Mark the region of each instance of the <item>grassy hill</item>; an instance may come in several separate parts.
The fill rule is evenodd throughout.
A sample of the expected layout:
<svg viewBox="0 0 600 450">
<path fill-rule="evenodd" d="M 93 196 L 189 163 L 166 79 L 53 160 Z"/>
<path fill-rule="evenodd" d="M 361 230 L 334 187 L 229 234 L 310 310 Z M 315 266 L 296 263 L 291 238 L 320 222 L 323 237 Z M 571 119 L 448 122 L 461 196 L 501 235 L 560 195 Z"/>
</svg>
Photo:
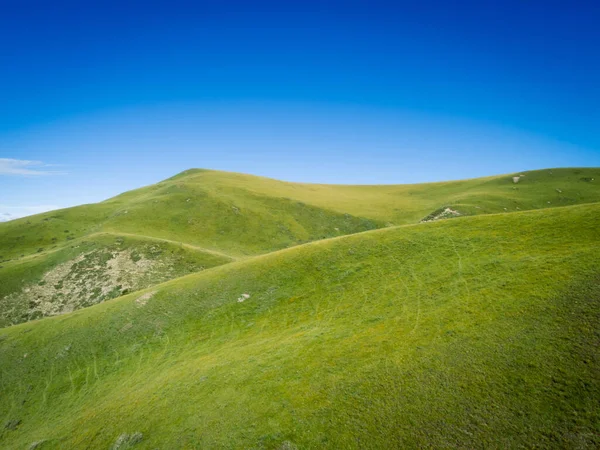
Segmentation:
<svg viewBox="0 0 600 450">
<path fill-rule="evenodd" d="M 104 202 L 51 212 L 0 224 L 0 327 L 80 308 L 204 268 L 313 241 L 391 226 L 441 218 L 544 208 L 600 201 L 600 169 L 554 169 L 451 182 L 413 185 L 365 186 L 320 185 L 284 182 L 255 176 L 198 169 L 193 169 L 154 185 L 128 192 Z M 130 280 L 119 280 L 114 269 L 129 261 Z"/>
<path fill-rule="evenodd" d="M 46 239 L 76 217 L 90 216 L 95 207 L 105 215 L 104 223 L 80 221 L 80 228 L 68 225 L 76 240 L 87 233 L 118 230 L 178 240 L 188 235 L 189 243 L 220 251 L 232 250 L 235 229 L 225 225 L 240 212 L 239 254 L 265 251 L 270 238 L 275 248 L 320 236 L 319 224 L 349 220 L 345 234 L 385 223 L 415 223 L 438 208 L 449 207 L 466 214 L 497 211 L 501 213 L 388 228 L 324 240 L 228 263 L 65 315 L 0 329 L 0 420 L 0 448 L 253 448 L 257 449 L 352 448 L 597 448 L 600 444 L 600 333 L 600 214 L 597 169 L 527 172 L 516 185 L 508 176 L 430 185 L 357 188 L 289 184 L 239 175 L 194 171 L 100 204 L 31 218 L 31 229 L 47 228 Z M 171 224 L 183 224 L 186 217 L 214 203 L 212 212 L 232 210 L 204 233 L 165 228 L 142 211 L 169 198 Z M 252 228 L 252 216 L 264 210 L 265 220 L 283 216 L 307 231 L 306 236 L 274 233 L 270 223 Z M 308 214 L 303 220 L 297 202 L 326 212 L 327 222 Z M 589 204 L 506 214 L 503 209 L 534 209 L 576 202 Z M 38 245 L 32 236 L 21 239 L 27 249 Z M 269 185 L 281 187 L 276 196 L 266 196 Z M 4 240 L 16 224 L 9 223 L 3 232 Z M 276 210 L 272 203 L 297 206 Z M 266 240 L 251 240 L 252 232 Z"/>
<path fill-rule="evenodd" d="M 255 176 L 199 169 L 193 169 L 154 185 L 131 191 L 101 203 L 55 211 L 0 224 L 0 261 L 19 257 L 63 245 L 70 240 L 101 231 L 122 232 L 183 242 L 236 257 L 260 254 L 311 241 L 393 225 L 416 223 L 440 208 L 451 207 L 464 215 L 484 214 L 587 203 L 600 201 L 600 169 L 557 169 L 523 172 L 517 184 L 511 179 L 521 173 L 461 181 L 409 185 L 355 186 L 306 184 L 284 182 Z"/>
<path fill-rule="evenodd" d="M 3 263 L 0 269 L 0 327 L 52 315 L 62 314 L 181 276 L 233 261 L 230 257 L 183 244 L 151 238 L 102 232 L 69 241 L 67 245 Z"/>
</svg>

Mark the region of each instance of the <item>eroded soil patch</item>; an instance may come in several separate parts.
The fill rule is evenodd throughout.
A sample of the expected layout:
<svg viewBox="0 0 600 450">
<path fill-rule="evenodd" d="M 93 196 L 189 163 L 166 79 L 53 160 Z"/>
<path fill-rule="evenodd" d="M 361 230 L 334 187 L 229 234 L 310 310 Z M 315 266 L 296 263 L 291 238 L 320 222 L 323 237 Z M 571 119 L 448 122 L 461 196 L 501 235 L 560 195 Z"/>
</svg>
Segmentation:
<svg viewBox="0 0 600 450">
<path fill-rule="evenodd" d="M 78 256 L 73 260 L 60 264 L 45 273 L 39 283 L 25 285 L 22 289 L 0 299 L 2 304 L 13 308 L 2 308 L 1 315 L 13 321 L 16 314 L 23 318 L 23 306 L 26 305 L 25 312 L 26 320 L 29 320 L 66 313 L 138 290 L 175 275 L 176 271 L 169 260 L 151 259 L 132 249 L 126 249 L 118 251 L 105 249 L 95 250 Z"/>
</svg>

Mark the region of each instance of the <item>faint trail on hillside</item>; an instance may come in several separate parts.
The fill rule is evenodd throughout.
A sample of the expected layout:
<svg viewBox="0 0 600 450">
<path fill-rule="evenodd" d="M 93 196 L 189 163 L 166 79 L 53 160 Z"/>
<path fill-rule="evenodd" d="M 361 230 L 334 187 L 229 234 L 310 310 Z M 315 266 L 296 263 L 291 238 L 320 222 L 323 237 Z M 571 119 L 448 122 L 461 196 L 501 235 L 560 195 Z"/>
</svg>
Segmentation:
<svg viewBox="0 0 600 450">
<path fill-rule="evenodd" d="M 47 250 L 39 253 L 34 253 L 8 261 L 21 261 L 51 254 L 63 250 L 77 241 L 81 241 L 92 238 L 96 236 L 106 235 L 117 236 L 131 237 L 168 243 L 204 253 L 210 254 L 228 259 L 232 261 L 236 261 L 244 258 L 235 257 L 231 255 L 214 250 L 179 241 L 145 235 L 112 231 L 100 231 L 82 236 L 72 241 L 67 244 L 54 249 Z"/>
<path fill-rule="evenodd" d="M 87 238 L 97 235 L 110 235 L 119 236 L 134 237 L 164 242 L 169 243 L 188 248 L 198 251 L 215 255 L 227 258 L 227 259 L 236 260 L 241 259 L 228 254 L 213 250 L 179 241 L 163 238 L 138 234 L 133 233 L 105 231 L 101 231 L 85 236 Z"/>
</svg>

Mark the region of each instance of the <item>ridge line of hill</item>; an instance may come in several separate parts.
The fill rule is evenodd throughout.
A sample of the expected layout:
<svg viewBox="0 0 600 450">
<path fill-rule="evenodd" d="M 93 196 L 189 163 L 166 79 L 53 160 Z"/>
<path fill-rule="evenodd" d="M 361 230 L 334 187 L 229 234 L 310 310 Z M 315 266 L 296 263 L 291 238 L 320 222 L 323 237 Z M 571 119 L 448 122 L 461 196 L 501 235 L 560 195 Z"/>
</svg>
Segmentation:
<svg viewBox="0 0 600 450">
<path fill-rule="evenodd" d="M 320 243 L 344 239 L 354 236 L 372 233 L 382 232 L 394 229 L 422 226 L 430 226 L 434 223 L 447 222 L 447 220 L 437 221 L 421 222 L 386 226 L 381 228 L 356 232 L 337 236 L 319 239 L 312 241 L 294 245 L 289 247 L 258 254 L 241 257 L 237 257 L 184 242 L 167 239 L 151 236 L 131 233 L 107 231 L 97 232 L 81 237 L 83 238 L 95 235 L 108 235 L 137 237 L 171 243 L 203 252 L 212 254 L 228 258 L 234 262 L 247 261 L 266 256 L 292 250 L 311 245 L 316 245 Z M 453 220 L 462 220 L 479 218 L 484 217 L 528 214 L 543 210 L 539 209 L 537 210 L 511 211 L 496 213 L 487 213 L 476 215 L 452 217 Z M 582 208 L 591 205 L 600 204 L 600 202 L 590 202 L 576 205 L 554 206 L 542 209 L 544 210 L 569 209 Z M 184 276 L 195 275 L 193 273 Z M 212 269 L 214 269 L 221 266 L 217 266 Z"/>
<path fill-rule="evenodd" d="M 356 232 L 342 235 L 319 239 L 312 241 L 294 245 L 289 247 L 252 255 L 242 256 L 236 256 L 183 241 L 179 241 L 145 234 L 116 231 L 94 231 L 76 238 L 73 242 L 83 240 L 97 236 L 107 235 L 139 238 L 174 244 L 197 251 L 223 257 L 231 260 L 232 262 L 251 259 L 311 244 L 348 237 L 356 235 L 398 228 L 417 226 L 434 223 L 439 221 L 410 223 L 395 225 L 390 225 L 375 229 Z M 484 213 L 476 215 L 469 215 L 453 217 L 454 220 L 478 217 L 528 213 L 541 210 L 542 209 L 534 209 L 530 210 L 508 211 L 496 213 Z M 50 254 L 63 250 L 66 247 L 62 246 L 57 248 L 48 250 L 38 253 L 29 254 L 13 260 L 15 262 Z M 575 205 L 553 206 L 544 209 L 549 210 L 563 208 L 574 208 L 592 204 L 596 204 L 600 202 L 590 202 Z"/>
<path fill-rule="evenodd" d="M 244 259 L 221 252 L 192 244 L 187 243 L 183 241 L 179 241 L 163 238 L 147 235 L 115 231 L 99 231 L 83 236 L 88 237 L 102 235 L 106 235 L 123 236 L 134 237 L 164 242 L 182 246 L 188 248 L 202 252 L 230 259 L 233 261 Z"/>
<path fill-rule="evenodd" d="M 402 228 L 409 228 L 421 226 L 434 226 L 434 224 L 449 223 L 450 219 L 436 221 L 413 223 L 388 226 L 381 228 L 363 231 L 321 239 L 300 244 L 289 247 L 255 255 L 250 255 L 244 258 L 239 258 L 231 262 L 244 262 L 256 260 L 256 259 L 299 249 L 310 246 L 344 239 L 367 234 L 374 234 Z M 562 206 L 557 206 L 535 210 L 513 211 L 498 213 L 492 213 L 469 216 L 461 216 L 452 218 L 452 222 L 459 220 L 475 220 L 483 218 L 498 216 L 519 215 L 523 215 L 534 214 L 543 211 L 584 208 L 593 205 L 600 205 L 600 202 L 590 202 L 590 203 Z M 164 282 L 166 283 L 199 273 L 200 272 L 196 272 L 174 279 Z M 223 266 L 217 266 L 210 269 L 203 270 L 204 273 L 208 270 L 215 269 Z"/>
<path fill-rule="evenodd" d="M 106 301 L 122 299 L 124 297 L 141 293 L 145 291 L 156 291 L 162 286 L 166 286 L 173 283 L 202 274 L 210 273 L 223 268 L 228 267 L 236 263 L 250 263 L 264 258 L 273 257 L 292 251 L 300 251 L 301 249 L 320 245 L 330 242 L 339 241 L 354 238 L 357 236 L 390 232 L 394 230 L 407 228 L 408 229 L 419 226 L 430 227 L 434 224 L 446 224 L 451 223 L 447 220 L 442 221 L 411 224 L 406 224 L 365 231 L 313 241 L 296 245 L 292 247 L 277 250 L 262 254 L 249 256 L 245 258 L 235 259 L 228 263 L 191 273 L 167 280 L 162 282 Z M 594 205 L 600 205 L 599 201 L 586 204 L 563 206 L 548 208 L 541 210 L 533 210 L 487 214 L 472 216 L 457 217 L 452 222 L 462 219 L 462 221 L 480 220 L 485 218 L 497 216 L 522 215 L 532 215 L 542 211 L 570 209 L 582 209 Z M 39 321 L 38 320 L 13 325 L 7 328 L 28 324 Z M 118 234 L 107 232 L 103 234 Z M 170 241 L 177 244 L 178 242 Z"/>
<path fill-rule="evenodd" d="M 118 237 L 119 236 L 129 237 L 168 243 L 186 248 L 203 253 L 214 255 L 229 259 L 232 261 L 236 261 L 244 258 L 237 257 L 221 252 L 180 241 L 172 240 L 153 236 L 115 231 L 99 231 L 83 235 L 70 242 L 73 243 L 99 236 L 109 235 Z M 19 262 L 44 256 L 64 250 L 67 246 L 64 245 L 59 247 L 43 251 L 43 252 L 29 254 L 6 262 Z"/>
<path fill-rule="evenodd" d="M 196 176 L 203 173 L 224 174 L 228 175 L 252 177 L 289 184 L 306 186 L 349 187 L 396 187 L 400 186 L 404 187 L 462 182 L 466 182 L 478 180 L 487 181 L 498 178 L 512 177 L 516 174 L 521 174 L 535 172 L 567 170 L 577 170 L 596 169 L 594 167 L 573 166 L 575 167 L 557 167 L 534 169 L 530 169 L 519 171 L 481 176 L 477 176 L 465 178 L 447 180 L 407 183 L 358 184 L 344 183 L 329 183 L 309 182 L 285 180 L 262 175 L 231 171 L 203 168 L 193 168 L 185 170 L 173 176 L 161 181 L 161 183 L 174 182 L 178 182 L 186 178 Z M 151 184 L 140 188 L 149 187 L 155 184 Z"/>
</svg>

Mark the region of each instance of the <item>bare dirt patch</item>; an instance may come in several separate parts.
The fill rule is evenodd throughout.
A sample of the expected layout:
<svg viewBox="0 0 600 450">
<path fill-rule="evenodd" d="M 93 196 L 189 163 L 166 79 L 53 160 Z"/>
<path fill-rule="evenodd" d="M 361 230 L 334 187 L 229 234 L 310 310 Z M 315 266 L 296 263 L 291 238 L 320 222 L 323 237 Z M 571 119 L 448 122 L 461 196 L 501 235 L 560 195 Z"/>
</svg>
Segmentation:
<svg viewBox="0 0 600 450">
<path fill-rule="evenodd" d="M 149 299 L 151 299 L 156 293 L 156 291 L 152 291 L 144 294 L 140 296 L 135 300 L 136 304 L 142 307 L 146 305 Z"/>
<path fill-rule="evenodd" d="M 24 286 L 21 291 L 13 293 L 3 299 L 8 303 L 28 304 L 27 313 L 29 319 L 58 315 L 96 304 L 145 287 L 153 280 L 171 271 L 170 265 L 163 261 L 155 259 L 149 259 L 133 250 L 128 249 L 123 251 L 103 250 L 95 250 L 78 256 L 72 260 L 56 266 L 44 274 L 40 282 Z M 150 296 L 139 301 L 144 305 Z M 10 311 L 3 311 L 3 315 Z"/>
</svg>

